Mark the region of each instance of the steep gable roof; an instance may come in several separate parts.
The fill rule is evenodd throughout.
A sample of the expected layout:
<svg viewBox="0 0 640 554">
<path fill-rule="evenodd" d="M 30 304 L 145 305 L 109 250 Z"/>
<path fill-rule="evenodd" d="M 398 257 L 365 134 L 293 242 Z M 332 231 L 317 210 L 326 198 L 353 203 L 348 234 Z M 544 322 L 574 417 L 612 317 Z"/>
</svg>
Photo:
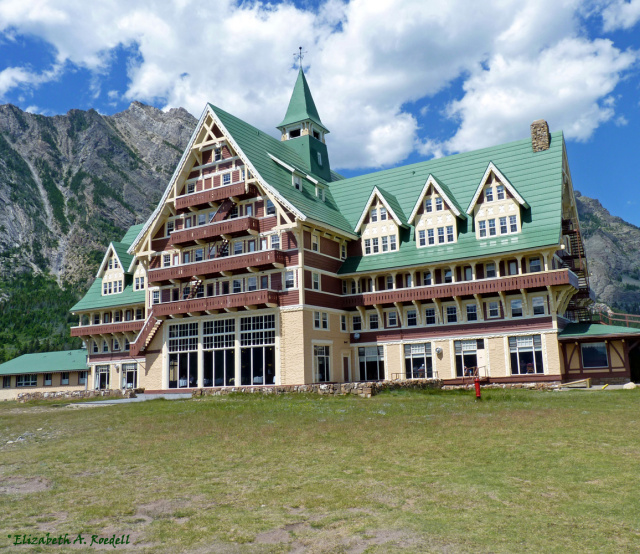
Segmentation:
<svg viewBox="0 0 640 554">
<path fill-rule="evenodd" d="M 312 95 L 302 68 L 300 68 L 297 78 L 284 119 L 278 126 L 278 128 L 284 127 L 288 125 L 301 122 L 309 119 L 321 127 L 327 132 L 329 132 L 322 123 L 313 99 Z"/>
<path fill-rule="evenodd" d="M 409 218 L 408 223 L 412 223 L 416 215 L 424 197 L 429 188 L 432 186 L 436 189 L 447 205 L 451 207 L 451 209 L 456 216 L 464 219 L 462 208 L 459 206 L 448 187 L 442 183 L 431 174 L 430 174 L 418 198 Z"/>
<path fill-rule="evenodd" d="M 466 213 L 470 215 L 471 214 L 488 179 L 491 173 L 493 173 L 515 198 L 519 204 L 525 208 L 528 208 L 529 206 L 516 189 L 504 175 L 495 165 L 492 161 L 490 161 L 485 172 L 467 209 Z"/>
<path fill-rule="evenodd" d="M 354 230 L 358 233 L 363 224 L 374 198 L 378 197 L 386 208 L 389 215 L 391 216 L 398 226 L 405 227 L 407 222 L 406 217 L 395 196 L 379 187 L 375 185 L 365 205 L 360 218 Z"/>
</svg>

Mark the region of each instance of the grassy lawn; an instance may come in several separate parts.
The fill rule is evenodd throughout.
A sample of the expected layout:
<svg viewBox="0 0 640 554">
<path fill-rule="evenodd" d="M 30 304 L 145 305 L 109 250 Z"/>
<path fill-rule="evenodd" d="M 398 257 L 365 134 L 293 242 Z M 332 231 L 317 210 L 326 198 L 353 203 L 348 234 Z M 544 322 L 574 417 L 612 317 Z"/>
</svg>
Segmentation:
<svg viewBox="0 0 640 554">
<path fill-rule="evenodd" d="M 640 550 L 640 489 L 638 482 L 640 451 L 640 391 L 547 392 L 483 391 L 483 402 L 475 403 L 471 392 L 395 392 L 368 399 L 289 395 L 277 397 L 239 396 L 105 406 L 0 405 L 0 551 L 39 551 L 30 546 L 13 546 L 7 535 L 23 534 L 130 535 L 130 550 L 169 552 L 627 552 Z M 41 547 L 41 551 L 66 551 L 59 547 Z"/>
</svg>

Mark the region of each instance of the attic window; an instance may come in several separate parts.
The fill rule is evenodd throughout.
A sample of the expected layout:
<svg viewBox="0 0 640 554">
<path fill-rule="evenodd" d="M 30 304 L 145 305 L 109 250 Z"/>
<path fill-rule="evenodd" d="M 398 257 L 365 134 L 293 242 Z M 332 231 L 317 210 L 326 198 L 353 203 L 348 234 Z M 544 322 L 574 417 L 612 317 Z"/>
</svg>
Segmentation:
<svg viewBox="0 0 640 554">
<path fill-rule="evenodd" d="M 289 137 L 292 138 L 300 137 L 301 133 L 301 130 L 299 129 L 296 129 L 289 131 Z"/>
<path fill-rule="evenodd" d="M 220 161 L 222 157 L 221 154 L 221 150 L 220 148 L 216 148 L 214 152 L 214 161 Z"/>
<path fill-rule="evenodd" d="M 316 185 L 315 189 L 316 195 L 316 197 L 320 198 L 324 203 L 325 200 L 325 192 L 324 188 L 320 187 Z"/>
<path fill-rule="evenodd" d="M 300 176 L 294 175 L 293 178 L 293 183 L 294 187 L 298 190 L 301 190 L 302 188 L 302 184 Z"/>
<path fill-rule="evenodd" d="M 315 139 L 320 140 L 321 136 L 320 138 L 320 134 L 319 132 L 314 130 L 313 133 L 314 138 L 317 138 Z"/>
</svg>

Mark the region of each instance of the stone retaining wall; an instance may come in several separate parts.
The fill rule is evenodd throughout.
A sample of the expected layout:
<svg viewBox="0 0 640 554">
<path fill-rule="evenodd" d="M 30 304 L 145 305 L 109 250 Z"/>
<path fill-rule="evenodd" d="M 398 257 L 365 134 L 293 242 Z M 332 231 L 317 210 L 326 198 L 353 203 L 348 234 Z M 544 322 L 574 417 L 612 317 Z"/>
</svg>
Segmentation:
<svg viewBox="0 0 640 554">
<path fill-rule="evenodd" d="M 540 390 L 550 390 L 559 388 L 562 382 L 558 381 L 556 382 L 547 382 L 525 383 L 495 383 L 481 384 L 481 389 L 517 389 Z M 474 390 L 474 383 L 459 385 L 446 385 L 441 388 L 444 390 Z"/>
<path fill-rule="evenodd" d="M 97 391 L 93 390 L 71 391 L 34 392 L 22 392 L 17 394 L 17 402 L 22 403 L 34 400 L 49 400 L 72 399 L 92 398 L 97 397 L 128 398 L 135 398 L 135 392 L 130 390 L 123 392 L 118 388 L 113 390 L 101 390 Z"/>
</svg>

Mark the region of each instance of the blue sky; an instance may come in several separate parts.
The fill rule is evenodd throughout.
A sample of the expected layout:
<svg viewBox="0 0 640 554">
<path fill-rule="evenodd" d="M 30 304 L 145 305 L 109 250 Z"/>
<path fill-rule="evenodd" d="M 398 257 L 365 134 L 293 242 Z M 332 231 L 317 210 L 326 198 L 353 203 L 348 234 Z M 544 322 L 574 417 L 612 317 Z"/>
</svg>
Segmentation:
<svg viewBox="0 0 640 554">
<path fill-rule="evenodd" d="M 309 1 L 264 3 L 222 0 L 206 3 L 184 0 L 158 2 L 111 0 L 87 4 L 78 0 L 0 0 L 0 101 L 48 116 L 91 107 L 106 115 L 122 111 L 135 99 L 165 109 L 182 106 L 198 117 L 207 100 L 271 133 L 284 113 L 295 78 L 294 53 L 300 44 L 308 52 L 303 63 L 321 116 L 331 133 L 327 138 L 333 167 L 348 176 L 526 137 L 532 120 L 546 118 L 552 130 L 564 130 L 574 186 L 585 195 L 597 198 L 614 214 L 640 227 L 640 181 L 636 167 L 640 151 L 640 0 L 502 0 L 479 2 L 472 0 Z"/>
</svg>

